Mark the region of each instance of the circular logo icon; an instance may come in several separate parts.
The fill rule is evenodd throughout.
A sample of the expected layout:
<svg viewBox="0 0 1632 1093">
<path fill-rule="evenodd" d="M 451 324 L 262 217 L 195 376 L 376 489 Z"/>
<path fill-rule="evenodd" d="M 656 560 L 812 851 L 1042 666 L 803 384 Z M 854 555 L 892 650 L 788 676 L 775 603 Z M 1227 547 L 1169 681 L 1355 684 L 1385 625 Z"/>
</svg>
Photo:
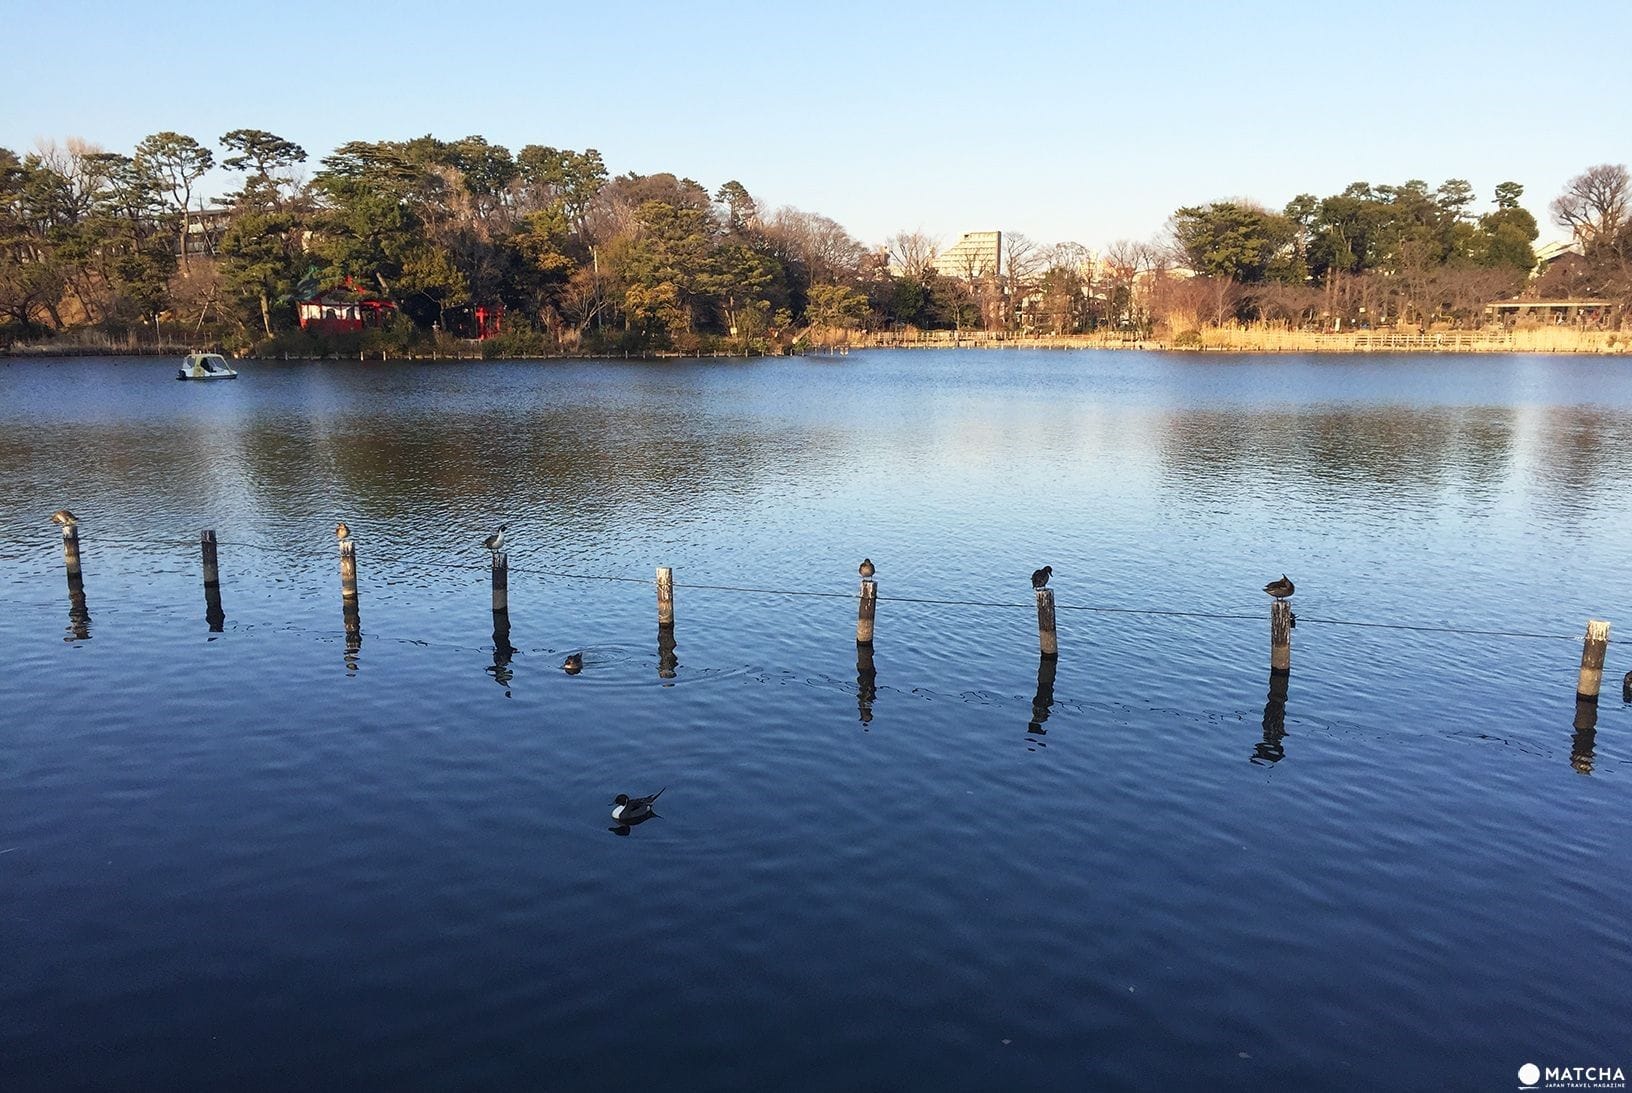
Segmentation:
<svg viewBox="0 0 1632 1093">
<path fill-rule="evenodd" d="M 1535 1086 L 1541 1078 L 1541 1069 L 1534 1063 L 1525 1063 L 1518 1070 L 1518 1077 L 1521 1083 L 1526 1086 Z"/>
</svg>

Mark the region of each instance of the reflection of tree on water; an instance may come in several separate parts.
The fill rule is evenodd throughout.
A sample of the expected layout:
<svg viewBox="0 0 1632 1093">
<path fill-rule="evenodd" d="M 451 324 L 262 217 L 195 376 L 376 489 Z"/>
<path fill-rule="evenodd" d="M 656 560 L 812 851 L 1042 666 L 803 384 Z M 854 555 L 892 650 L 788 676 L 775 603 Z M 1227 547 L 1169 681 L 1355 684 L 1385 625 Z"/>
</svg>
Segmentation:
<svg viewBox="0 0 1632 1093">
<path fill-rule="evenodd" d="M 870 725 L 873 718 L 873 704 L 877 695 L 876 672 L 873 647 L 869 646 L 857 645 L 857 688 L 859 720 L 864 725 Z"/>
<path fill-rule="evenodd" d="M 1054 702 L 1054 691 L 1058 662 L 1058 657 L 1040 656 L 1037 680 L 1037 688 L 1032 704 L 1031 720 L 1027 730 L 1030 734 L 1047 735 L 1043 725 L 1049 718 L 1051 708 Z"/>
<path fill-rule="evenodd" d="M 505 687 L 505 697 L 512 697 L 509 685 L 514 673 L 509 666 L 516 649 L 510 644 L 510 622 L 507 610 L 494 610 L 492 614 L 493 626 L 493 663 L 484 670 L 500 685 Z"/>
<path fill-rule="evenodd" d="M 1269 690 L 1262 723 L 1262 739 L 1254 748 L 1251 762 L 1261 765 L 1273 765 L 1286 757 L 1282 741 L 1287 734 L 1285 727 L 1285 710 L 1290 674 L 1272 671 L 1269 680 Z"/>
<path fill-rule="evenodd" d="M 1590 775 L 1594 770 L 1596 726 L 1598 710 L 1596 702 L 1578 700 L 1575 709 L 1571 753 L 1571 765 L 1579 774 Z"/>
<path fill-rule="evenodd" d="M 1437 407 L 1418 409 L 1395 406 L 1297 412 L 1270 412 L 1249 406 L 1238 409 L 1181 409 L 1168 414 L 1160 432 L 1164 463 L 1170 474 L 1188 489 L 1218 492 L 1244 479 L 1298 477 L 1298 471 L 1312 479 L 1373 496 L 1386 487 L 1435 488 L 1455 473 L 1468 481 L 1488 484 L 1502 480 L 1511 467 L 1516 431 L 1514 410 L 1487 407 Z"/>
<path fill-rule="evenodd" d="M 90 617 L 84 590 L 83 579 L 79 573 L 70 572 L 68 576 L 68 587 L 70 603 L 69 620 L 65 641 L 81 641 L 90 639 Z"/>
</svg>

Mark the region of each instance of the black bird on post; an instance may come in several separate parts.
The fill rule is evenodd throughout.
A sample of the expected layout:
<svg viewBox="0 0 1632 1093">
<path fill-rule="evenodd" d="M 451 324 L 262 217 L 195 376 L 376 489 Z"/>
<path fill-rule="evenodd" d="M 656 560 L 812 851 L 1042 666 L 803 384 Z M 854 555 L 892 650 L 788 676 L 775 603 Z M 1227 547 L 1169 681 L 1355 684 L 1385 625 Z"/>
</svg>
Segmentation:
<svg viewBox="0 0 1632 1093">
<path fill-rule="evenodd" d="M 1046 587 L 1052 573 L 1052 566 L 1045 566 L 1033 572 L 1031 579 L 1034 589 L 1042 589 Z"/>
<path fill-rule="evenodd" d="M 1266 585 L 1263 590 L 1271 596 L 1277 599 L 1283 599 L 1293 596 L 1295 588 L 1294 584 L 1284 573 L 1281 578 Z"/>
</svg>

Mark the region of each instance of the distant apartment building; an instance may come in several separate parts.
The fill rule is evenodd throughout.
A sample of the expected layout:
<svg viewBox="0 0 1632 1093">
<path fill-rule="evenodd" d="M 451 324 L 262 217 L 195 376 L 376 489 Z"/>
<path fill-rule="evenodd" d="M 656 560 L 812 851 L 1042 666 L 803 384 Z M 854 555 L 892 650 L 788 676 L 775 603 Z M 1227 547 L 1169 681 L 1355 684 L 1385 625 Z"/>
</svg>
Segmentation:
<svg viewBox="0 0 1632 1093">
<path fill-rule="evenodd" d="M 964 232 L 957 242 L 934 258 L 933 267 L 941 276 L 971 280 L 997 276 L 1001 274 L 1002 235 L 1000 231 Z"/>
</svg>

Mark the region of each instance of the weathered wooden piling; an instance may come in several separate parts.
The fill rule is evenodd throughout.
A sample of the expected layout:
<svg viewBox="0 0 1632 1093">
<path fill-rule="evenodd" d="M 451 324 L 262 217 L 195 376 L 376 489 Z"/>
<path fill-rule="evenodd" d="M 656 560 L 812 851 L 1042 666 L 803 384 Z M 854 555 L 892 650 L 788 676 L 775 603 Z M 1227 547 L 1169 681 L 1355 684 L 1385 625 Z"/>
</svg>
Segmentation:
<svg viewBox="0 0 1632 1093">
<path fill-rule="evenodd" d="M 340 556 L 340 570 L 342 590 L 342 598 L 346 602 L 355 604 L 358 598 L 355 544 L 349 537 L 341 540 L 339 544 Z"/>
<path fill-rule="evenodd" d="M 1052 589 L 1044 587 L 1035 589 L 1037 611 L 1040 655 L 1045 658 L 1054 658 L 1058 656 L 1058 650 L 1054 593 Z"/>
<path fill-rule="evenodd" d="M 869 647 L 873 646 L 877 596 L 877 586 L 876 579 L 871 577 L 863 577 L 860 582 L 856 631 L 856 643 L 858 647 Z"/>
<path fill-rule="evenodd" d="M 673 572 L 671 567 L 656 567 L 657 609 L 659 626 L 674 626 L 674 609 Z"/>
<path fill-rule="evenodd" d="M 216 532 L 212 529 L 206 529 L 201 532 L 201 546 L 203 581 L 206 590 L 219 587 Z"/>
<path fill-rule="evenodd" d="M 65 566 L 70 582 L 82 579 L 82 571 L 79 539 L 76 522 L 66 522 L 61 527 Z"/>
<path fill-rule="evenodd" d="M 1598 701 L 1611 625 L 1609 621 L 1590 619 L 1587 624 L 1577 689 L 1577 700 L 1592 702 Z"/>
<path fill-rule="evenodd" d="M 502 551 L 493 551 L 492 556 L 491 585 L 492 609 L 495 613 L 508 611 L 508 593 L 507 588 L 508 566 L 507 553 Z"/>
<path fill-rule="evenodd" d="M 201 532 L 201 545 L 203 586 L 206 604 L 206 622 L 211 633 L 219 633 L 224 631 L 224 611 L 222 606 L 217 558 L 217 541 L 214 529 L 206 529 Z"/>
<path fill-rule="evenodd" d="M 1272 674 L 1289 674 L 1291 666 L 1291 645 L 1292 611 L 1290 603 L 1284 599 L 1277 599 L 1272 602 L 1271 613 L 1271 638 L 1270 665 Z"/>
<path fill-rule="evenodd" d="M 68 635 L 64 641 L 89 640 L 91 618 L 89 614 L 82 576 L 76 571 L 72 571 L 66 576 L 70 602 Z"/>
</svg>

